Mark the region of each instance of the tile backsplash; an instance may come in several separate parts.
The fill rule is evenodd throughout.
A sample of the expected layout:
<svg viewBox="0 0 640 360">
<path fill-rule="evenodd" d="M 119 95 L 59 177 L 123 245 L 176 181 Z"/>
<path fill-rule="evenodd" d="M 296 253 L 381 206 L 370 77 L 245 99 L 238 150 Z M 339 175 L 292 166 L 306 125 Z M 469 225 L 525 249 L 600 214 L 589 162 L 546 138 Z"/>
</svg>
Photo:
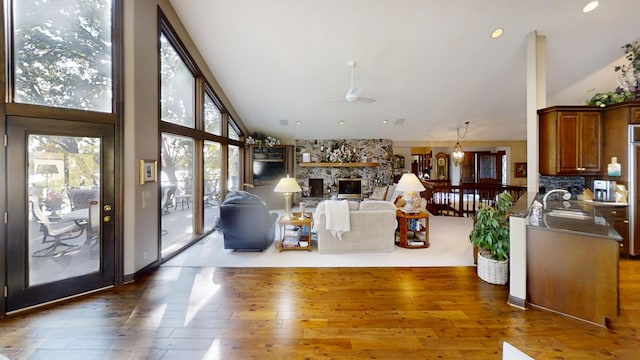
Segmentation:
<svg viewBox="0 0 640 360">
<path fill-rule="evenodd" d="M 539 181 L 539 191 L 541 194 L 554 189 L 564 189 L 570 191 L 574 197 L 583 192 L 586 186 L 586 182 L 585 177 L 577 176 L 566 176 L 562 177 L 556 176 L 540 176 Z"/>
</svg>

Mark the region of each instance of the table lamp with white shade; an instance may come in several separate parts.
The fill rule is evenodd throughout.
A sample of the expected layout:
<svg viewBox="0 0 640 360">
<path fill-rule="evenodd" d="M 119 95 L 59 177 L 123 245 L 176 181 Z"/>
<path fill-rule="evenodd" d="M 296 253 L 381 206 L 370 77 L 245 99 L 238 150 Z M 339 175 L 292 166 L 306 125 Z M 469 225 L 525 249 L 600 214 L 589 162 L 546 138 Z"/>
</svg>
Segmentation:
<svg viewBox="0 0 640 360">
<path fill-rule="evenodd" d="M 283 220 L 292 220 L 293 218 L 291 211 L 291 201 L 292 193 L 297 192 L 301 192 L 302 190 L 295 178 L 290 178 L 288 174 L 286 178 L 282 178 L 276 186 L 273 191 L 276 192 L 284 193 L 285 201 L 285 211 L 283 216 Z"/>
<path fill-rule="evenodd" d="M 420 197 L 419 193 L 426 190 L 422 183 L 415 174 L 411 173 L 404 173 L 400 179 L 397 186 L 394 190 L 403 192 L 403 200 L 405 201 L 405 205 L 400 210 L 406 213 L 417 213 L 420 211 L 419 206 L 420 201 Z"/>
</svg>

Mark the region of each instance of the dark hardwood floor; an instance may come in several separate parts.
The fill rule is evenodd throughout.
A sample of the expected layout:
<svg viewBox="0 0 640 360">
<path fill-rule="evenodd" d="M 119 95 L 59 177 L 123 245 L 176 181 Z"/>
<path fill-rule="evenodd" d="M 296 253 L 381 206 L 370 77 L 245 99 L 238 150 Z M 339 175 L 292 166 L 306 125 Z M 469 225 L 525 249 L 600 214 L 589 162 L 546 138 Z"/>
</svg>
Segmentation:
<svg viewBox="0 0 640 360">
<path fill-rule="evenodd" d="M 445 268 L 205 268 L 164 266 L 152 275 L 128 285 L 51 306 L 0 319 L 0 354 L 12 359 L 370 359 L 501 359 L 502 341 L 507 341 L 536 359 L 636 359 L 640 353 L 640 261 L 621 260 L 620 265 L 620 314 L 607 329 L 541 310 L 531 309 L 525 311 L 506 305 L 507 287 L 487 284 L 478 279 L 473 267 Z"/>
</svg>

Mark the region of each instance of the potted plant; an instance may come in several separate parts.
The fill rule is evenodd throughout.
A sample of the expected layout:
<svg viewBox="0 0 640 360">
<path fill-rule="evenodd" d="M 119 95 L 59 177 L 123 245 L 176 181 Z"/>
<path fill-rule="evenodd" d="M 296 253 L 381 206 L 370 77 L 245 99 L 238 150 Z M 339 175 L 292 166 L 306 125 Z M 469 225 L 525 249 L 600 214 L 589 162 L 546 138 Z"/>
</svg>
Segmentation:
<svg viewBox="0 0 640 360">
<path fill-rule="evenodd" d="M 490 283 L 503 285 L 507 283 L 508 277 L 509 241 L 509 211 L 513 204 L 511 194 L 504 192 L 498 195 L 494 205 L 483 205 L 478 209 L 473 229 L 469 236 L 471 243 L 478 249 L 477 270 L 478 276 L 483 280 Z"/>
<path fill-rule="evenodd" d="M 640 100 L 640 42 L 636 41 L 625 45 L 621 48 L 625 50 L 625 58 L 629 60 L 629 64 L 615 66 L 614 71 L 619 74 L 618 82 L 618 86 L 613 90 L 605 92 L 600 92 L 595 94 L 585 102 L 588 105 L 603 107 L 614 104 L 627 101 L 636 101 Z"/>
</svg>

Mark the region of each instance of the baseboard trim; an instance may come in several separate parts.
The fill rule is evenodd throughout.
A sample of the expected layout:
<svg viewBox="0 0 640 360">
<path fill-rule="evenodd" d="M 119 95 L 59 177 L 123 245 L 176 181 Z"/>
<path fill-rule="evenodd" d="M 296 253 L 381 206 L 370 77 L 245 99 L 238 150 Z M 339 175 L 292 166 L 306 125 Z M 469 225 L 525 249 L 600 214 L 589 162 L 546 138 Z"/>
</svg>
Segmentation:
<svg viewBox="0 0 640 360">
<path fill-rule="evenodd" d="M 158 270 L 160 263 L 159 261 L 154 261 L 156 262 L 151 263 L 143 268 L 132 274 L 128 274 L 124 275 L 123 282 L 125 284 L 133 282 L 135 280 Z"/>
<path fill-rule="evenodd" d="M 510 295 L 509 295 L 507 303 L 512 306 L 525 310 L 526 310 L 526 300 Z"/>
</svg>

